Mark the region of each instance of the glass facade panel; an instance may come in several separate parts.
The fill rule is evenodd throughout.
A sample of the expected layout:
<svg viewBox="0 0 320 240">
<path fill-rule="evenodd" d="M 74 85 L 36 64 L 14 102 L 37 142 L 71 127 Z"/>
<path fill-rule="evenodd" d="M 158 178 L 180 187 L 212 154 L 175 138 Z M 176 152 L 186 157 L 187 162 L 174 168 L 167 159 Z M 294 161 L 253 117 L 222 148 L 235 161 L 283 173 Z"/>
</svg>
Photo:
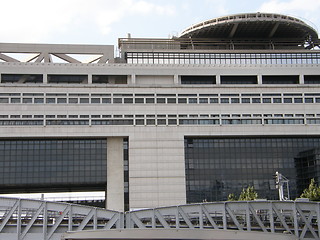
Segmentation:
<svg viewBox="0 0 320 240">
<path fill-rule="evenodd" d="M 320 136 L 316 137 L 267 137 L 215 138 L 185 138 L 185 164 L 186 176 L 187 202 L 191 203 L 207 201 L 216 201 L 227 200 L 228 195 L 232 193 L 239 195 L 242 189 L 252 185 L 258 193 L 259 198 L 274 199 L 279 199 L 273 176 L 277 170 L 289 179 L 291 200 L 299 196 L 306 183 L 310 182 L 310 178 L 316 178 L 316 182 L 320 180 L 320 170 L 312 175 L 308 174 L 303 174 L 305 171 L 303 167 L 307 164 L 303 164 L 305 151 L 319 152 L 320 146 Z M 314 166 L 311 170 L 315 172 Z"/>
<path fill-rule="evenodd" d="M 62 189 L 66 191 L 85 188 L 105 190 L 107 178 L 107 139 L 37 139 L 29 140 L 0 140 L 0 182 L 1 192 L 28 191 L 35 189 L 43 188 L 52 190 L 57 189 Z"/>
</svg>

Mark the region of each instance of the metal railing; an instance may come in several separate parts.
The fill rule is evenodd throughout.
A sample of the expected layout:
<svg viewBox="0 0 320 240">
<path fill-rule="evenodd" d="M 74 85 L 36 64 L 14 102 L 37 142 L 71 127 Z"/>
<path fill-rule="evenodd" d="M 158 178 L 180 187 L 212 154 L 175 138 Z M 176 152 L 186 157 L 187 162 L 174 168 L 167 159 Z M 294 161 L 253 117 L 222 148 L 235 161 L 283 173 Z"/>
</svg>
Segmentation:
<svg viewBox="0 0 320 240">
<path fill-rule="evenodd" d="M 6 198 L 0 198 L 0 239 L 13 240 L 35 239 L 52 240 L 60 239 L 63 232 L 70 231 L 94 230 L 103 229 L 123 228 L 123 213 L 92 207 L 73 204 L 24 199 Z"/>
<path fill-rule="evenodd" d="M 229 230 L 252 231 L 257 231 L 275 233 L 282 233 L 284 232 L 293 234 L 300 239 L 320 239 L 319 231 L 320 223 L 318 220 L 320 216 L 320 204 L 313 202 L 279 201 L 252 201 L 248 202 L 223 202 L 195 204 L 167 207 L 127 212 L 126 217 L 126 228 L 174 228 L 178 229 L 182 228 L 197 229 L 218 229 Z"/>
<path fill-rule="evenodd" d="M 314 202 L 282 201 L 259 201 L 237 202 L 219 202 L 184 205 L 132 211 L 124 213 L 98 208 L 64 203 L 50 202 L 38 200 L 34 200 L 7 198 L 0 198 L 0 239 L 11 240 L 58 240 L 64 232 L 71 231 L 94 230 L 102 230 L 131 228 L 150 229 L 212 229 L 233 230 L 253 232 L 278 233 L 285 233 L 292 234 L 301 239 L 320 239 L 320 221 L 320 203 Z"/>
</svg>

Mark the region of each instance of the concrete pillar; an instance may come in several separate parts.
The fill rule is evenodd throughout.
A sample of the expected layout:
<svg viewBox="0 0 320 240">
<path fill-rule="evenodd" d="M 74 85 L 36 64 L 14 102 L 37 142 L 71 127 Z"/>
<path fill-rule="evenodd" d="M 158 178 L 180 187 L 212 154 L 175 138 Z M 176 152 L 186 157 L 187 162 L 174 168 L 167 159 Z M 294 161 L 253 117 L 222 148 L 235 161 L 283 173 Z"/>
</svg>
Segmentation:
<svg viewBox="0 0 320 240">
<path fill-rule="evenodd" d="M 304 76 L 305 75 L 301 74 L 299 76 L 299 84 L 302 85 L 304 84 Z"/>
<path fill-rule="evenodd" d="M 262 75 L 260 74 L 259 73 L 257 77 L 259 78 L 257 78 L 258 82 L 258 85 L 262 85 Z"/>
<path fill-rule="evenodd" d="M 218 73 L 216 76 L 216 85 L 220 85 L 221 83 L 221 77 Z"/>
<path fill-rule="evenodd" d="M 174 74 L 174 85 L 179 85 L 179 78 L 178 74 Z"/>
<path fill-rule="evenodd" d="M 136 76 L 137 75 L 133 74 L 131 76 L 131 84 L 134 85 L 136 84 Z"/>
<path fill-rule="evenodd" d="M 47 74 L 43 74 L 43 83 L 46 84 L 48 83 L 48 75 Z"/>
<path fill-rule="evenodd" d="M 123 212 L 124 210 L 124 174 L 123 151 L 123 138 L 119 137 L 111 137 L 107 139 L 107 180 L 106 203 L 106 208 L 110 210 L 120 211 Z"/>
<path fill-rule="evenodd" d="M 88 84 L 92 84 L 92 74 L 88 74 Z"/>
</svg>

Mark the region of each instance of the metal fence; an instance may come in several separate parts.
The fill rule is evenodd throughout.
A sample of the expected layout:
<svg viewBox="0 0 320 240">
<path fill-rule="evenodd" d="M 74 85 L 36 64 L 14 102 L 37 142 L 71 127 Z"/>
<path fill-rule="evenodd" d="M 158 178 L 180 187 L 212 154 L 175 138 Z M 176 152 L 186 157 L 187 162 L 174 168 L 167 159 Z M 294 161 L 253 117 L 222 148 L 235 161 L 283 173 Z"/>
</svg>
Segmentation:
<svg viewBox="0 0 320 240">
<path fill-rule="evenodd" d="M 320 239 L 320 234 L 319 230 L 320 226 L 320 203 L 312 202 L 284 201 L 260 201 L 238 202 L 221 202 L 184 205 L 132 211 L 124 213 L 98 208 L 65 203 L 50 202 L 37 200 L 28 200 L 9 198 L 0 198 L 0 240 L 43 240 L 55 240 L 60 239 L 62 234 L 67 231 L 101 230 L 131 228 L 150 229 L 160 228 L 167 229 L 215 229 L 249 231 L 258 231 L 268 233 L 290 233 L 296 236 L 300 239 Z"/>
</svg>

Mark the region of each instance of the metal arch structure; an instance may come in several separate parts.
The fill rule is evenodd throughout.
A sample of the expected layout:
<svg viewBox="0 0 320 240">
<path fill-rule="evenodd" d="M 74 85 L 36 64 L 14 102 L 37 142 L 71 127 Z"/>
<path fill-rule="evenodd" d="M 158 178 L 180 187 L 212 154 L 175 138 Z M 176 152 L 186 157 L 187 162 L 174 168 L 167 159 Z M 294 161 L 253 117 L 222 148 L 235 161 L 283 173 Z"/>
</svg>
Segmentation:
<svg viewBox="0 0 320 240">
<path fill-rule="evenodd" d="M 39 200 L 33 200 L 10 198 L 0 198 L 0 240 L 60 240 L 63 232 L 72 231 L 111 229 L 123 229 L 123 213 L 108 210 L 100 208 L 91 207 L 73 204 L 43 201 Z"/>
<path fill-rule="evenodd" d="M 293 234 L 300 239 L 320 239 L 320 208 L 320 203 L 310 202 L 286 201 L 251 201 L 247 202 L 226 202 L 206 203 L 185 205 L 133 211 L 126 214 L 126 228 L 167 228 L 211 229 L 236 230 L 245 231 L 260 231 L 268 233 L 284 233 Z"/>
<path fill-rule="evenodd" d="M 136 228 L 145 229 L 212 229 L 233 230 L 253 232 L 278 233 L 284 233 L 292 234 L 302 240 L 313 239 L 320 239 L 320 203 L 312 202 L 286 201 L 267 201 L 221 202 L 193 204 L 132 211 L 124 213 L 98 208 L 73 204 L 32 200 L 9 198 L 0 198 L 0 240 L 60 240 L 63 233 L 70 231 L 97 230 L 124 229 L 132 229 Z"/>
</svg>

